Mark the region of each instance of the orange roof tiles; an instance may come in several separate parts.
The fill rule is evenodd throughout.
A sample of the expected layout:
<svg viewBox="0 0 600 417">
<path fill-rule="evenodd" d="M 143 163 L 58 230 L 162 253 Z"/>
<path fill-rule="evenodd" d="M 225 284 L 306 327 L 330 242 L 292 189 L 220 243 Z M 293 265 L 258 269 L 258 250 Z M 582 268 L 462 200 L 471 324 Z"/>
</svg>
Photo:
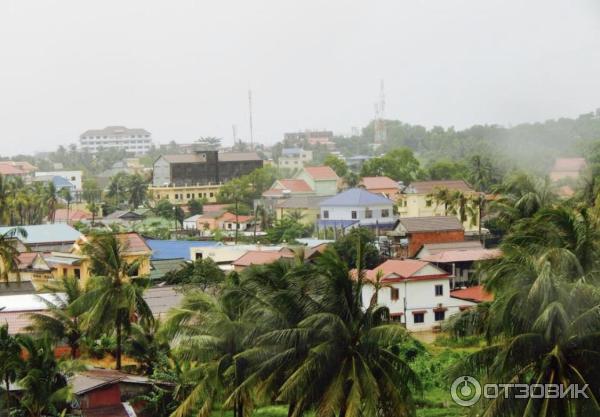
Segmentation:
<svg viewBox="0 0 600 417">
<path fill-rule="evenodd" d="M 68 215 L 68 220 L 75 222 L 83 220 L 91 220 L 93 216 L 92 213 L 83 210 L 73 209 L 68 210 L 63 208 L 55 210 L 54 219 L 56 221 L 67 221 L 67 213 Z"/>
<path fill-rule="evenodd" d="M 292 192 L 313 192 L 312 188 L 304 180 L 300 179 L 282 179 L 277 182 L 282 185 L 286 189 L 290 190 Z"/>
<path fill-rule="evenodd" d="M 147 245 L 144 239 L 137 233 L 133 232 L 127 233 L 120 233 L 116 234 L 117 239 L 125 246 L 125 252 L 133 253 L 142 252 L 152 252 L 151 248 Z"/>
<path fill-rule="evenodd" d="M 248 215 L 238 215 L 236 220 L 236 215 L 230 212 L 226 212 L 219 218 L 221 221 L 228 222 L 234 222 L 245 223 L 253 219 L 255 217 Z"/>
<path fill-rule="evenodd" d="M 398 183 L 386 176 L 377 176 L 373 177 L 363 177 L 361 181 L 361 185 L 367 190 L 388 189 L 394 188 L 399 189 Z"/>
<path fill-rule="evenodd" d="M 295 257 L 294 253 L 288 249 L 284 248 L 278 251 L 249 251 L 233 262 L 233 266 L 242 266 L 244 267 L 252 265 L 262 265 L 272 263 L 282 258 L 291 259 Z"/>
<path fill-rule="evenodd" d="M 402 260 L 388 260 L 371 270 L 365 270 L 365 278 L 370 281 L 375 281 L 378 271 L 382 271 L 384 281 L 388 275 L 394 275 L 398 277 L 389 278 L 387 279 L 406 279 L 410 278 L 415 279 L 429 279 L 433 277 L 440 278 L 438 277 L 449 276 L 445 271 L 439 270 L 439 274 L 420 275 L 415 276 L 415 274 L 430 263 L 425 261 L 410 259 L 406 259 Z M 356 269 L 351 272 L 356 275 Z"/>
<path fill-rule="evenodd" d="M 327 166 L 316 166 L 312 167 L 305 167 L 304 169 L 307 174 L 316 180 L 336 180 L 339 178 L 335 172 L 331 167 Z"/>
<path fill-rule="evenodd" d="M 451 291 L 450 296 L 454 298 L 460 299 L 477 303 L 491 301 L 494 299 L 493 294 L 488 293 L 482 286 L 475 286 L 467 288 Z"/>
</svg>

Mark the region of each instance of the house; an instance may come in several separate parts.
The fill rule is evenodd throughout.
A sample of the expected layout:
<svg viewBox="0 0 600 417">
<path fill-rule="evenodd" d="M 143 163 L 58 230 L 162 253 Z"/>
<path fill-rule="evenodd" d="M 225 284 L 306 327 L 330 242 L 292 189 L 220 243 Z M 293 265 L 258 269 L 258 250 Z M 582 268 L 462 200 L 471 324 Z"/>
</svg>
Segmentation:
<svg viewBox="0 0 600 417">
<path fill-rule="evenodd" d="M 186 265 L 187 261 L 185 259 L 177 258 L 175 259 L 169 259 L 151 260 L 151 268 L 150 272 L 149 279 L 154 282 L 159 282 L 164 281 L 166 277 L 169 273 L 179 271 Z"/>
<path fill-rule="evenodd" d="M 336 144 L 332 141 L 333 137 L 333 131 L 317 131 L 305 130 L 307 131 L 284 133 L 284 141 L 289 142 L 306 142 L 312 146 L 318 146 L 316 145 L 325 146 L 329 150 L 334 149 Z"/>
<path fill-rule="evenodd" d="M 246 231 L 251 230 L 254 224 L 254 216 L 248 215 L 236 215 L 229 212 L 225 212 L 217 219 L 219 228 L 224 231 L 228 232 L 237 230 L 242 231 Z"/>
<path fill-rule="evenodd" d="M 252 265 L 263 265 L 272 263 L 281 260 L 293 261 L 296 256 L 293 251 L 287 248 L 282 248 L 276 251 L 270 251 L 252 250 L 248 251 L 231 263 L 236 271 L 241 271 Z"/>
<path fill-rule="evenodd" d="M 447 216 L 451 214 L 449 210 L 442 201 L 436 201 L 433 195 L 441 190 L 447 190 L 450 192 L 462 192 L 466 197 L 473 198 L 477 197 L 478 193 L 468 184 L 462 180 L 441 180 L 439 181 L 421 181 L 413 182 L 405 188 L 399 196 L 398 201 L 398 213 L 400 217 L 416 217 Z M 475 217 L 468 215 L 466 220 L 463 224 L 465 231 L 474 233 L 479 231 L 479 210 L 473 210 Z"/>
<path fill-rule="evenodd" d="M 375 301 L 389 309 L 392 320 L 402 324 L 410 331 L 429 331 L 437 328 L 452 315 L 461 311 L 461 307 L 476 305 L 472 301 L 452 299 L 450 289 L 450 275 L 446 272 L 427 262 L 412 260 L 390 260 L 386 261 L 374 269 L 365 271 L 365 284 L 362 289 L 362 302 L 364 306 L 368 306 Z M 374 284 L 378 279 L 379 274 L 380 288 L 377 292 Z M 352 270 L 355 275 L 356 270 Z"/>
<path fill-rule="evenodd" d="M 65 178 L 61 176 L 51 175 L 43 175 L 45 176 L 35 174 L 37 175 L 33 178 L 32 177 L 32 182 L 36 183 L 40 183 L 47 184 L 52 183 L 57 191 L 68 190 L 71 196 L 76 197 L 76 189 L 74 184 Z M 79 200 L 78 195 L 76 200 Z"/>
<path fill-rule="evenodd" d="M 394 201 L 395 201 L 402 190 L 399 183 L 386 176 L 378 176 L 374 177 L 363 177 L 360 183 L 359 182 L 359 187 L 363 188 L 368 191 L 376 194 L 380 194 Z"/>
<path fill-rule="evenodd" d="M 248 252 L 278 252 L 284 247 L 280 246 L 269 246 L 253 244 L 240 244 L 236 245 L 225 245 L 209 247 L 196 247 L 190 248 L 191 258 L 192 260 L 201 259 L 211 259 L 221 267 L 221 269 L 229 271 L 233 269 L 232 263 Z"/>
<path fill-rule="evenodd" d="M 476 272 L 475 268 L 475 264 L 486 260 L 496 259 L 502 256 L 502 252 L 498 249 L 485 249 L 479 241 L 456 242 L 425 244 L 416 255 L 417 259 L 423 260 L 436 265 L 452 275 L 452 288 L 469 283 Z"/>
<path fill-rule="evenodd" d="M 453 216 L 436 216 L 432 217 L 400 217 L 388 235 L 391 239 L 392 252 L 394 257 L 414 257 L 425 244 L 435 243 L 456 242 L 461 242 L 465 240 L 465 235 L 463 227 L 459 220 Z"/>
<path fill-rule="evenodd" d="M 43 258 L 46 264 L 50 267 L 53 279 L 60 279 L 66 277 L 75 277 L 85 284 L 90 276 L 90 266 L 89 261 L 86 256 L 79 254 L 55 252 L 48 253 L 44 253 Z"/>
<path fill-rule="evenodd" d="M 65 179 L 72 185 L 72 189 L 77 192 L 82 191 L 82 180 L 83 172 L 81 171 L 36 171 L 35 174 L 35 178 L 40 177 L 60 177 Z"/>
<path fill-rule="evenodd" d="M 80 222 L 91 221 L 94 216 L 89 211 L 77 209 L 69 209 L 61 208 L 55 210 L 53 218 L 48 217 L 48 223 L 65 223 L 71 225 Z"/>
<path fill-rule="evenodd" d="M 585 158 L 557 158 L 550 172 L 549 176 L 552 181 L 557 181 L 570 178 L 574 179 L 578 178 L 581 172 L 586 168 L 587 164 Z"/>
<path fill-rule="evenodd" d="M 152 261 L 177 259 L 192 260 L 196 259 L 192 251 L 193 248 L 213 248 L 223 246 L 221 242 L 213 241 L 176 240 L 165 240 L 147 239 L 146 243 L 152 251 L 151 259 Z"/>
<path fill-rule="evenodd" d="M 276 219 L 280 220 L 286 217 L 292 217 L 298 219 L 299 222 L 307 226 L 311 226 L 315 224 L 320 217 L 320 211 L 319 206 L 320 202 L 327 198 L 326 196 L 303 195 L 301 196 L 291 196 L 280 200 L 276 203 L 275 208 Z"/>
<path fill-rule="evenodd" d="M 278 160 L 277 166 L 280 168 L 289 169 L 300 169 L 306 164 L 311 162 L 313 158 L 312 151 L 308 151 L 300 148 L 283 148 L 282 153 Z"/>
<path fill-rule="evenodd" d="M 34 174 L 37 169 L 38 168 L 26 161 L 13 161 L 10 160 L 6 161 L 0 161 L 0 175 L 7 177 L 20 177 L 24 179 L 28 179 Z"/>
<path fill-rule="evenodd" d="M 314 195 L 315 191 L 311 187 L 304 179 L 281 179 L 275 181 L 273 185 L 261 195 L 267 199 L 278 199 L 301 195 Z"/>
<path fill-rule="evenodd" d="M 14 237 L 27 246 L 31 252 L 49 252 L 54 251 L 65 252 L 69 252 L 77 240 L 82 236 L 81 233 L 69 225 L 56 223 L 57 224 L 30 225 L 20 226 L 26 233 L 26 236 L 22 236 L 17 233 Z M 16 228 L 12 227 L 0 227 L 0 235 L 5 234 Z"/>
<path fill-rule="evenodd" d="M 254 216 L 248 215 L 236 215 L 228 211 L 224 212 L 213 212 L 205 214 L 192 216 L 184 220 L 183 225 L 184 229 L 189 230 L 198 230 L 204 232 L 209 232 L 209 235 L 216 230 L 221 230 L 225 232 L 235 231 L 236 227 L 240 231 L 245 231 L 252 230 L 254 223 Z"/>
<path fill-rule="evenodd" d="M 394 225 L 394 202 L 378 194 L 374 194 L 361 188 L 352 188 L 332 197 L 324 199 L 319 203 L 320 213 L 320 218 L 317 223 L 319 229 L 345 229 L 355 227 L 367 227 L 381 231 L 389 229 Z"/>
<path fill-rule="evenodd" d="M 316 195 L 324 196 L 329 195 L 334 195 L 337 193 L 340 179 L 333 169 L 328 166 L 314 166 L 312 167 L 305 167 L 296 175 L 296 179 L 304 180 Z"/>
</svg>

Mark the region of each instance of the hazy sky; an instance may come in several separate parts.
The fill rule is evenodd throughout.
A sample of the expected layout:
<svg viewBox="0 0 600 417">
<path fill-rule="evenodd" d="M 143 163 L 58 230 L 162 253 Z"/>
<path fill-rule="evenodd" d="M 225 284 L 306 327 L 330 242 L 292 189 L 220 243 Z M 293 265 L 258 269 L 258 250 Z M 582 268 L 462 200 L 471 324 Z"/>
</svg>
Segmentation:
<svg viewBox="0 0 600 417">
<path fill-rule="evenodd" d="M 75 143 L 83 130 L 116 124 L 149 129 L 158 142 L 190 141 L 201 136 L 219 136 L 231 143 L 232 125 L 237 124 L 239 137 L 248 138 L 247 89 L 253 89 L 255 138 L 267 144 L 280 139 L 283 132 L 309 128 L 327 128 L 343 134 L 366 124 L 373 116 L 380 80 L 384 78 L 387 101 L 386 116 L 412 123 L 462 127 L 476 123 L 512 124 L 580 114 L 600 107 L 600 2 L 596 0 L 314 0 L 290 1 L 92 0 L 1 0 L 0 9 L 0 155 L 55 149 L 58 144 Z"/>
</svg>

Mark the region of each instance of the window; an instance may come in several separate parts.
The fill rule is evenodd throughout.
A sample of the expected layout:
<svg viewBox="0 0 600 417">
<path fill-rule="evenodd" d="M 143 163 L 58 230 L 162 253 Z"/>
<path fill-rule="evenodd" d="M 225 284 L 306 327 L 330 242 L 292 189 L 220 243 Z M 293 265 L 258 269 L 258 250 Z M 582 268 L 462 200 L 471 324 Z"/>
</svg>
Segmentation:
<svg viewBox="0 0 600 417">
<path fill-rule="evenodd" d="M 443 285 L 435 285 L 435 296 L 443 296 Z"/>
<path fill-rule="evenodd" d="M 188 192 L 186 195 L 187 200 L 188 199 L 190 198 L 190 194 Z"/>
<path fill-rule="evenodd" d="M 81 273 L 80 268 L 75 268 L 74 270 L 74 274 L 77 279 L 80 279 L 81 277 Z"/>
<path fill-rule="evenodd" d="M 425 323 L 424 322 L 424 313 L 414 313 L 413 316 L 413 320 L 415 324 Z"/>
<path fill-rule="evenodd" d="M 195 259 L 197 260 L 199 259 L 203 259 L 203 254 L 201 252 L 197 252 L 195 255 Z"/>
<path fill-rule="evenodd" d="M 431 207 L 432 205 L 432 201 L 430 200 L 426 200 L 426 207 Z"/>
<path fill-rule="evenodd" d="M 389 217 L 389 209 L 382 209 L 381 213 L 381 217 L 384 218 Z"/>
<path fill-rule="evenodd" d="M 231 223 L 228 223 L 227 225 L 227 229 L 231 229 L 232 227 Z"/>
<path fill-rule="evenodd" d="M 402 320 L 402 313 L 393 313 L 389 315 L 392 322 L 395 322 L 400 323 Z"/>
<path fill-rule="evenodd" d="M 444 321 L 445 319 L 445 311 L 443 310 L 439 310 L 441 311 L 435 311 L 434 313 L 435 317 L 435 321 Z"/>
<path fill-rule="evenodd" d="M 399 298 L 399 289 L 397 288 L 390 288 L 390 297 L 392 301 L 397 301 Z"/>
<path fill-rule="evenodd" d="M 324 210 L 323 213 L 323 217 L 324 219 L 328 219 L 329 217 L 329 212 L 328 210 Z"/>
<path fill-rule="evenodd" d="M 403 206 L 406 207 L 407 207 L 407 200 L 404 200 L 403 202 Z"/>
<path fill-rule="evenodd" d="M 357 212 L 355 211 L 351 211 L 351 218 L 353 219 L 357 219 Z"/>
<path fill-rule="evenodd" d="M 367 209 L 365 211 L 365 218 L 367 219 L 371 219 L 373 214 L 372 211 L 373 210 Z"/>
<path fill-rule="evenodd" d="M 65 278 L 68 274 L 68 272 L 67 268 L 63 268 L 63 275 Z"/>
<path fill-rule="evenodd" d="M 210 194 L 211 199 L 213 197 L 214 195 L 214 194 L 212 191 Z"/>
</svg>

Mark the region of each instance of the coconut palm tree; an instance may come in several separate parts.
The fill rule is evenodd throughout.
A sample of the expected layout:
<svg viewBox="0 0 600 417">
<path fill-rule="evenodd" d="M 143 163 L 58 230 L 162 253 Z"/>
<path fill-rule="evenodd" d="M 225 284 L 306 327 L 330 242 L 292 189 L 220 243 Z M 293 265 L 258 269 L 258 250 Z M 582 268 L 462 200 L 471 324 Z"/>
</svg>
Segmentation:
<svg viewBox="0 0 600 417">
<path fill-rule="evenodd" d="M 16 274 L 17 279 L 20 278 L 18 270 L 18 258 L 19 252 L 16 246 L 16 239 L 19 237 L 27 238 L 27 233 L 24 228 L 16 227 L 17 228 L 12 228 L 3 234 L 0 234 L 0 277 L 6 282 L 8 282 L 10 273 L 12 272 Z"/>
<path fill-rule="evenodd" d="M 454 205 L 455 194 L 447 188 L 436 188 L 433 193 L 427 196 L 432 199 L 436 202 L 436 206 L 443 205 L 444 207 L 444 216 L 448 215 L 449 211 Z"/>
<path fill-rule="evenodd" d="M 166 342 L 160 339 L 157 335 L 161 324 L 159 320 L 143 325 L 135 323 L 132 324 L 130 334 L 126 344 L 126 354 L 136 360 L 145 374 L 149 376 L 153 374 L 156 364 L 159 363 L 160 359 L 168 354 L 169 346 Z"/>
<path fill-rule="evenodd" d="M 8 325 L 0 326 L 0 377 L 5 389 L 5 399 L 6 415 L 10 415 L 10 384 L 16 379 L 18 371 L 21 365 L 21 359 L 20 357 L 21 349 L 17 338 L 9 334 Z"/>
<path fill-rule="evenodd" d="M 39 335 L 43 335 L 55 342 L 67 341 L 66 342 L 70 348 L 70 355 L 72 359 L 76 359 L 79 351 L 80 340 L 84 332 L 82 326 L 82 319 L 84 311 L 78 309 L 75 303 L 83 293 L 83 289 L 80 284 L 79 280 L 75 277 L 64 277 L 56 283 L 46 285 L 45 290 L 55 293 L 51 299 L 39 297 L 47 306 L 47 310 L 42 313 L 31 313 L 29 316 L 31 320 L 31 324 L 29 330 Z"/>
<path fill-rule="evenodd" d="M 144 278 L 130 276 L 138 269 L 139 261 L 128 262 L 123 255 L 126 248 L 114 234 L 105 234 L 92 237 L 88 243 L 84 245 L 83 252 L 89 257 L 91 264 L 91 271 L 94 275 L 90 280 L 87 291 L 73 303 L 75 309 L 86 309 L 87 313 L 84 319 L 84 328 L 93 333 L 116 331 L 116 369 L 121 369 L 122 361 L 123 333 L 129 334 L 132 322 L 137 319 L 143 324 L 152 322 L 153 318 L 151 310 L 143 298 L 143 292 L 149 282 Z"/>
<path fill-rule="evenodd" d="M 66 410 L 69 402 L 73 397 L 65 375 L 61 370 L 59 362 L 55 359 L 53 347 L 48 338 L 34 338 L 30 336 L 21 336 L 19 342 L 25 353 L 25 359 L 19 374 L 18 384 L 22 389 L 22 395 L 19 402 L 19 407 L 25 410 L 30 417 L 39 417 L 51 415 L 57 415 Z"/>
</svg>

